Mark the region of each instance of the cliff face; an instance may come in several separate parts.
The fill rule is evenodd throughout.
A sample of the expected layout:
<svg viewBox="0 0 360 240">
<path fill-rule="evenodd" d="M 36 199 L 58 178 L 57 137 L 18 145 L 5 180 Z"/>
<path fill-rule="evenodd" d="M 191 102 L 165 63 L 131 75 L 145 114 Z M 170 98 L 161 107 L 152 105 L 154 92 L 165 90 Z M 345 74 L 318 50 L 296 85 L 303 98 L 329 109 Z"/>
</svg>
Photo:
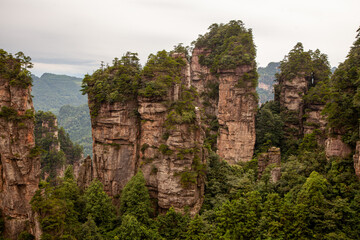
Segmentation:
<svg viewBox="0 0 360 240">
<path fill-rule="evenodd" d="M 250 160 L 253 154 L 255 139 L 255 115 L 257 104 L 256 89 L 257 79 L 255 59 L 255 49 L 253 45 L 251 31 L 247 30 L 238 22 L 233 22 L 227 26 L 220 26 L 231 34 L 237 31 L 241 34 L 232 39 L 240 38 L 232 46 L 239 45 L 237 49 L 247 49 L 246 52 L 228 53 L 231 62 L 220 66 L 216 71 L 204 61 L 204 57 L 214 58 L 214 54 L 220 56 L 217 49 L 199 46 L 194 49 L 190 60 L 187 51 L 180 45 L 172 52 L 161 51 L 154 55 L 150 55 L 147 63 L 142 70 L 134 54 L 129 53 L 120 60 L 114 61 L 114 66 L 100 69 L 91 76 L 86 76 L 83 83 L 83 92 L 88 93 L 90 110 L 92 117 L 93 153 L 94 158 L 92 164 L 85 162 L 77 169 L 81 185 L 87 185 L 89 180 L 83 169 L 91 167 L 92 178 L 98 178 L 104 183 L 106 193 L 116 198 L 132 176 L 141 168 L 152 198 L 157 200 L 157 208 L 160 212 L 168 209 L 172 206 L 179 211 L 183 211 L 185 207 L 189 207 L 190 213 L 195 215 L 200 209 L 203 201 L 205 165 L 208 152 L 204 145 L 219 154 L 221 158 L 232 164 Z M 229 42 L 221 39 L 225 45 Z M 220 62 L 229 61 L 225 59 Z"/>
<path fill-rule="evenodd" d="M 235 164 L 239 162 L 250 161 L 253 155 L 255 140 L 255 116 L 257 105 L 255 84 L 251 81 L 243 80 L 239 85 L 239 79 L 243 79 L 245 74 L 249 74 L 255 69 L 250 65 L 239 66 L 234 69 L 226 70 L 219 70 L 216 74 L 212 73 L 208 67 L 202 66 L 199 62 L 199 56 L 207 55 L 210 52 L 201 48 L 194 48 L 191 64 L 191 75 L 192 84 L 197 90 L 202 98 L 202 105 L 209 120 L 216 118 L 219 124 L 219 129 L 217 139 L 217 152 L 219 156 L 231 164 Z M 217 86 L 217 92 L 210 86 Z"/>
<path fill-rule="evenodd" d="M 275 147 L 270 147 L 266 153 L 261 153 L 258 157 L 258 178 L 260 179 L 263 174 L 265 170 L 268 166 L 272 165 L 273 167 L 270 171 L 270 175 L 271 181 L 275 183 L 280 179 L 281 175 L 281 156 L 280 149 Z"/>
<path fill-rule="evenodd" d="M 34 194 L 38 187 L 40 172 L 40 163 L 39 159 L 34 153 L 33 148 L 35 147 L 34 130 L 34 111 L 31 96 L 31 86 L 24 88 L 10 85 L 10 80 L 0 77 L 0 105 L 1 108 L 0 117 L 0 207 L 3 212 L 5 223 L 5 229 L 4 234 L 5 238 L 16 239 L 19 233 L 26 230 L 31 232 L 32 234 L 37 235 L 34 228 L 35 222 L 29 202 Z"/>
<path fill-rule="evenodd" d="M 139 151 L 137 142 L 139 133 L 139 123 L 136 115 L 137 107 L 136 102 L 121 103 L 105 104 L 101 105 L 99 112 L 97 117 L 92 119 L 93 153 L 93 177 L 99 179 L 104 185 L 104 190 L 111 196 L 117 195 L 125 185 L 136 172 L 137 166 L 138 151 Z"/>
<path fill-rule="evenodd" d="M 308 82 L 304 76 L 298 76 L 292 79 L 282 79 L 279 83 L 280 87 L 281 85 L 279 96 L 280 106 L 283 112 L 286 116 L 284 123 L 285 123 L 285 128 L 287 129 L 286 134 L 292 136 L 301 137 L 303 134 L 303 128 L 302 117 L 304 113 L 304 105 L 302 97 L 304 96 L 308 89 Z"/>
<path fill-rule="evenodd" d="M 238 86 L 238 82 L 245 74 L 250 72 L 253 70 L 251 66 L 245 65 L 246 66 L 239 67 L 232 71 L 228 71 L 222 72 L 219 78 L 220 81 L 219 88 L 218 119 L 220 128 L 217 142 L 218 152 L 217 150 L 218 155 L 231 164 L 235 164 L 241 162 L 250 161 L 253 155 L 255 140 L 255 116 L 257 108 L 257 100 L 255 87 L 252 82 L 244 82 L 242 86 Z"/>
</svg>

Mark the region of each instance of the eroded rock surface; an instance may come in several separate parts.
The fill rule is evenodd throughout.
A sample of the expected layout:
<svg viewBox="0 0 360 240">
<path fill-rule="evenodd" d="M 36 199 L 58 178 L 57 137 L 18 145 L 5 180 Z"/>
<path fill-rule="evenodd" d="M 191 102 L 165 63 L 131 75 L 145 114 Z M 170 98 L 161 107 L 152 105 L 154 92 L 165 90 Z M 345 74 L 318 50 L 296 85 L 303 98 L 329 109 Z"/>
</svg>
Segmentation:
<svg viewBox="0 0 360 240">
<path fill-rule="evenodd" d="M 272 147 L 271 146 L 266 153 L 261 153 L 258 157 L 258 178 L 260 179 L 263 174 L 265 170 L 268 166 L 272 165 L 270 172 L 271 181 L 275 183 L 280 179 L 281 175 L 281 157 L 280 148 Z"/>
<path fill-rule="evenodd" d="M 30 201 L 38 187 L 40 172 L 40 159 L 31 151 L 35 147 L 34 132 L 34 128 L 33 105 L 31 97 L 31 87 L 24 88 L 15 86 L 10 86 L 8 79 L 0 78 L 0 107 L 3 114 L 4 108 L 16 110 L 11 116 L 5 114 L 0 117 L 0 207 L 3 212 L 5 223 L 5 231 L 4 229 L 5 238 L 13 239 L 17 239 L 18 234 L 25 230 L 30 232 L 36 236 L 39 236 L 35 229 L 35 220 L 30 205 Z"/>
</svg>

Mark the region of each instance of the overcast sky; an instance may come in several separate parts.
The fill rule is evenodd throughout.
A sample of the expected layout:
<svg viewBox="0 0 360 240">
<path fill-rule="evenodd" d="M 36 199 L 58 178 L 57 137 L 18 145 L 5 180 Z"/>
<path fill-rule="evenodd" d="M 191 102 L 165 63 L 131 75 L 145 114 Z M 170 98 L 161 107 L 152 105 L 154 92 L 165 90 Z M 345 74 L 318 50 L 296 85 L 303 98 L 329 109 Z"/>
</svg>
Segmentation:
<svg viewBox="0 0 360 240">
<path fill-rule="evenodd" d="M 45 72 L 81 76 L 86 73 L 91 73 L 99 67 L 101 61 L 110 63 L 114 57 L 120 57 L 127 51 L 138 52 L 142 63 L 145 63 L 148 55 L 163 49 L 170 50 L 178 43 L 191 44 L 199 34 L 204 34 L 212 23 L 226 23 L 232 20 L 242 20 L 247 28 L 252 28 L 257 49 L 257 61 L 260 66 L 266 66 L 270 61 L 281 61 L 297 42 L 302 42 L 306 49 L 319 49 L 328 55 L 331 66 L 336 66 L 344 60 L 356 36 L 356 31 L 360 25 L 360 0 L 217 0 L 70 0 L 0 0 L 0 48 L 12 53 L 20 51 L 31 57 L 34 64 L 33 73 L 38 76 Z"/>
</svg>

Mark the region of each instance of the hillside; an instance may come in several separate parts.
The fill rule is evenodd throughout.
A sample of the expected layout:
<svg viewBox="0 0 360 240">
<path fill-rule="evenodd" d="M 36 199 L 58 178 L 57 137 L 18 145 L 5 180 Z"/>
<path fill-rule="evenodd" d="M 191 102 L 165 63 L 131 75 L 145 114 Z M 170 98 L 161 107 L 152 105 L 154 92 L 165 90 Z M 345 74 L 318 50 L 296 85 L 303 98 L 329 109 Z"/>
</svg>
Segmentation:
<svg viewBox="0 0 360 240">
<path fill-rule="evenodd" d="M 72 77 L 64 75 L 59 75 L 48 73 L 44 73 L 40 78 L 32 75 L 33 81 L 33 85 L 32 92 L 35 110 L 50 111 L 57 115 L 61 107 L 65 105 L 79 106 L 87 103 L 87 98 L 81 94 L 80 90 L 81 86 L 81 78 Z"/>
<path fill-rule="evenodd" d="M 84 156 L 88 155 L 92 156 L 92 146 L 91 127 L 91 123 L 89 113 L 89 109 L 87 104 L 82 105 L 74 107 L 69 105 L 62 106 L 59 111 L 58 120 L 59 126 L 63 127 L 69 134 L 71 140 L 80 145 L 84 147 Z"/>
</svg>

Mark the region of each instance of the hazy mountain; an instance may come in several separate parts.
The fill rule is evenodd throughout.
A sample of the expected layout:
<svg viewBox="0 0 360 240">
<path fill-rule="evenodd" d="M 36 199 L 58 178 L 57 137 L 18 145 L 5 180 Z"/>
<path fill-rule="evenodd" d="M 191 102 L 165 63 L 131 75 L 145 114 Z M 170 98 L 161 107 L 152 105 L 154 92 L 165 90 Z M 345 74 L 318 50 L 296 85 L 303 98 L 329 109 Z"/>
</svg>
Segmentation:
<svg viewBox="0 0 360 240">
<path fill-rule="evenodd" d="M 257 89 L 257 90 L 259 97 L 260 104 L 262 104 L 266 102 L 274 99 L 273 85 L 275 80 L 275 75 L 279 70 L 280 62 L 271 62 L 265 67 L 259 67 L 258 70 L 259 77 L 258 81 L 259 83 Z"/>
<path fill-rule="evenodd" d="M 59 75 L 48 73 L 44 73 L 40 78 L 33 75 L 33 87 L 32 92 L 35 110 L 50 111 L 57 115 L 61 107 L 65 105 L 79 106 L 87 103 L 87 97 L 81 94 L 80 90 L 81 88 L 82 79 L 80 78 L 72 77 L 64 75 Z"/>
<path fill-rule="evenodd" d="M 91 127 L 89 111 L 87 103 L 87 96 L 82 95 L 80 91 L 81 87 L 82 79 L 80 78 L 63 75 L 60 75 L 48 73 L 44 73 L 40 78 L 33 75 L 33 85 L 32 92 L 35 110 L 50 111 L 57 115 L 59 127 L 63 127 L 70 137 L 72 141 L 81 145 L 84 147 L 84 155 L 92 155 L 92 148 Z"/>
<path fill-rule="evenodd" d="M 63 127 L 69 134 L 70 138 L 72 141 L 81 145 L 84 147 L 84 156 L 92 155 L 92 144 L 91 127 L 91 123 L 89 113 L 89 109 L 87 104 L 75 107 L 68 105 L 61 107 L 58 116 L 58 122 L 59 126 Z"/>
</svg>

